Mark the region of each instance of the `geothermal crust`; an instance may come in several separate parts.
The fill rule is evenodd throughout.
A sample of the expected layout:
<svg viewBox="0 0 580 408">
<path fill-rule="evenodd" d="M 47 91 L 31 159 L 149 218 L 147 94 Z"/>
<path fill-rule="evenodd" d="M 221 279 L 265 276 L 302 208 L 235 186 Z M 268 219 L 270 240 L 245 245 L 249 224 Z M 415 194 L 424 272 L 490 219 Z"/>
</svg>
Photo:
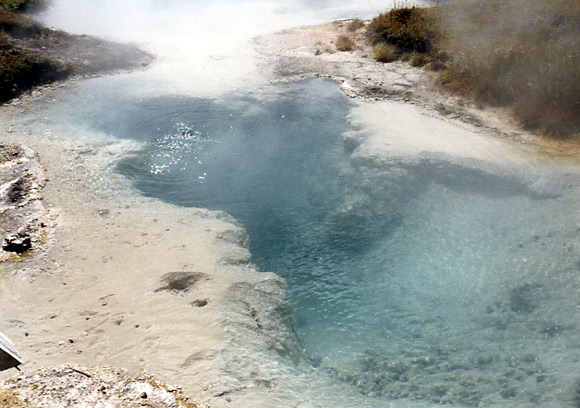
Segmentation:
<svg viewBox="0 0 580 408">
<path fill-rule="evenodd" d="M 335 21 L 313 26 L 307 26 L 266 35 L 255 39 L 254 44 L 261 57 L 260 70 L 270 82 L 283 82 L 315 77 L 331 78 L 339 82 L 344 92 L 355 100 L 358 105 L 372 106 L 372 102 L 391 101 L 402 102 L 420 108 L 421 114 L 446 121 L 474 133 L 484 133 L 486 137 L 493 136 L 523 144 L 531 143 L 544 149 L 556 150 L 561 154 L 574 154 L 578 152 L 578 144 L 572 141 L 553 140 L 525 131 L 513 119 L 505 109 L 476 105 L 462 98 L 441 90 L 434 84 L 434 72 L 428 68 L 412 67 L 408 62 L 398 61 L 388 63 L 376 62 L 373 56 L 373 49 L 366 39 L 364 26 L 353 32 L 348 29 L 352 19 Z M 338 37 L 344 35 L 353 40 L 354 46 L 353 51 L 338 51 L 335 44 Z"/>
<path fill-rule="evenodd" d="M 139 147 L 113 138 L 95 144 L 34 135 L 16 119 L 22 106 L 5 106 L 0 112 L 0 132 L 5 140 L 0 153 L 3 216 L 9 221 L 2 230 L 3 257 L 16 260 L 0 264 L 0 288 L 1 330 L 13 340 L 23 357 L 25 371 L 69 363 L 91 366 L 113 365 L 136 377 L 146 371 L 162 381 L 181 385 L 185 394 L 210 403 L 214 407 L 258 407 L 301 406 L 300 396 L 307 389 L 315 389 L 311 378 L 305 375 L 289 385 L 287 373 L 307 372 L 312 365 L 292 328 L 284 281 L 274 273 L 258 272 L 251 261 L 247 234 L 228 214 L 200 209 L 185 209 L 134 194 L 129 181 L 113 171 L 115 163 Z M 262 70 L 271 81 L 285 81 L 317 76 L 338 79 L 346 93 L 359 99 L 351 119 L 364 130 L 345 136 L 345 146 L 356 158 L 413 152 L 422 142 L 410 146 L 403 138 L 385 141 L 384 127 L 393 125 L 384 121 L 385 99 L 414 104 L 412 115 L 421 107 L 427 115 L 452 121 L 455 131 L 442 130 L 448 137 L 446 155 L 457 154 L 458 129 L 471 131 L 469 141 L 476 140 L 476 148 L 466 146 L 459 153 L 481 160 L 502 160 L 510 154 L 518 164 L 528 161 L 520 145 L 533 139 L 489 114 L 461 107 L 450 97 L 437 95 L 429 89 L 429 74 L 400 62 L 387 65 L 374 62 L 361 38 L 354 53 L 336 53 L 331 42 L 345 29 L 345 21 L 302 28 L 256 39 L 256 45 L 263 55 Z M 441 143 L 432 143 L 427 150 L 441 154 Z M 508 136 L 505 143 L 497 148 L 497 136 Z M 25 142 L 40 155 L 16 144 Z M 12 380 L 1 385 L 3 390 L 17 383 Z M 33 103 L 23 105 L 34 110 Z"/>
</svg>

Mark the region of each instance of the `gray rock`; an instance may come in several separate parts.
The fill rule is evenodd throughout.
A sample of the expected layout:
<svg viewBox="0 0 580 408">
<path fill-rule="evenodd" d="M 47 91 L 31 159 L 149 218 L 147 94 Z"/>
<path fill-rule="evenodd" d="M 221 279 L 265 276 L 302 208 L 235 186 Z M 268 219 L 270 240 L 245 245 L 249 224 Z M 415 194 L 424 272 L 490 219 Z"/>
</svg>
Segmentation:
<svg viewBox="0 0 580 408">
<path fill-rule="evenodd" d="M 162 285 L 155 290 L 156 293 L 165 290 L 179 293 L 180 292 L 186 292 L 197 283 L 202 280 L 206 280 L 210 278 L 207 274 L 200 272 L 187 272 L 182 271 L 178 272 L 171 272 L 164 275 L 160 278 Z"/>
<path fill-rule="evenodd" d="M 31 249 L 32 245 L 32 241 L 30 235 L 24 231 L 19 233 L 13 234 L 6 236 L 2 245 L 2 249 L 5 251 L 14 253 L 21 254 Z"/>
</svg>

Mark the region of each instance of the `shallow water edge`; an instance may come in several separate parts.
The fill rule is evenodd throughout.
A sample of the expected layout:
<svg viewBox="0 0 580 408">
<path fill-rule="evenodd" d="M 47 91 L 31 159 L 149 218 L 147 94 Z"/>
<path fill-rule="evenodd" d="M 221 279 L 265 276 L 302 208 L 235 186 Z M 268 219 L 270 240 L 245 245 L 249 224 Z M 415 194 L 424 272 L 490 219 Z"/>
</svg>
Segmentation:
<svg viewBox="0 0 580 408">
<path fill-rule="evenodd" d="M 3 275 L 1 283 L 4 330 L 16 343 L 25 360 L 24 370 L 68 362 L 86 365 L 115 365 L 136 374 L 144 370 L 154 373 L 161 380 L 182 385 L 188 394 L 220 407 L 227 398 L 245 405 L 247 398 L 238 398 L 240 391 L 255 383 L 263 384 L 255 391 L 263 390 L 267 380 L 240 379 L 242 371 L 231 362 L 246 353 L 252 355 L 267 342 L 268 336 L 258 336 L 252 348 L 247 343 L 235 345 L 238 327 L 254 321 L 247 310 L 263 308 L 241 303 L 242 294 L 252 290 L 252 302 L 285 305 L 284 283 L 273 274 L 259 273 L 251 266 L 246 233 L 227 214 L 195 209 L 185 209 L 133 195 L 126 180 L 112 172 L 112 164 L 132 149 L 111 140 L 96 145 L 25 137 L 26 143 L 39 153 L 48 178 L 59 182 L 49 182 L 44 191 L 44 203 L 57 214 L 57 227 L 44 251 L 15 264 L 1 264 Z M 10 139 L 20 142 L 30 130 L 12 128 Z M 280 328 L 286 323 L 277 323 L 272 326 Z M 243 346 L 246 352 L 234 351 Z M 280 345 L 289 340 L 276 340 Z M 258 399 L 260 392 L 251 392 Z"/>
<path fill-rule="evenodd" d="M 15 123 L 21 112 L 36 109 L 29 105 L 4 109 L 2 123 L 11 140 L 28 144 L 38 152 L 50 180 L 45 190 L 45 202 L 59 213 L 58 226 L 47 252 L 5 270 L 15 273 L 1 282 L 3 315 L 9 337 L 23 345 L 19 347 L 31 367 L 72 362 L 83 364 L 113 364 L 135 372 L 146 369 L 168 382 L 180 383 L 188 393 L 215 406 L 326 406 L 336 402 L 333 386 L 315 368 L 292 329 L 284 281 L 274 274 L 257 272 L 251 261 L 246 232 L 229 216 L 219 212 L 179 207 L 136 195 L 129 181 L 114 171 L 116 163 L 143 147 L 138 144 L 105 136 L 97 142 L 67 139 L 57 135 L 35 134 L 35 123 Z M 420 111 L 397 104 L 359 103 L 350 119 L 360 130 L 344 135 L 351 159 L 371 168 L 383 169 L 398 161 L 451 161 L 459 169 L 488 174 L 512 172 L 515 183 L 541 197 L 557 194 L 570 188 L 567 184 L 578 173 L 575 164 L 570 164 L 570 176 L 556 187 L 533 176 L 527 181 L 521 170 L 556 164 L 560 159 L 524 152 L 511 142 L 502 142 L 433 120 L 427 125 L 431 128 L 442 126 L 430 151 L 426 151 L 424 140 L 411 141 L 396 126 L 407 126 L 386 119 L 393 116 L 423 120 Z M 352 401 L 341 400 L 345 406 L 373 404 L 371 396 L 351 395 Z M 457 150 L 453 141 L 445 142 L 450 136 L 470 138 L 469 150 Z M 321 385 L 311 396 L 312 384 Z M 385 140 L 385 129 L 389 129 L 389 140 Z M 397 115 L 385 114 L 394 109 Z M 441 145 L 451 150 L 441 151 Z"/>
</svg>

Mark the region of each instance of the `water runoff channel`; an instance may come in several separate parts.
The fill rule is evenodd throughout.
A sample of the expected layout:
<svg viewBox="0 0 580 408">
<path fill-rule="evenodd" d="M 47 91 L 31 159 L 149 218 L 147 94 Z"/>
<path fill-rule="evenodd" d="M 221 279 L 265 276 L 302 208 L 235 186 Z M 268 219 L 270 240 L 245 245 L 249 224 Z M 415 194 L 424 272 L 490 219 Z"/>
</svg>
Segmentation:
<svg viewBox="0 0 580 408">
<path fill-rule="evenodd" d="M 304 345 L 304 352 L 312 368 L 340 388 L 345 395 L 358 395 L 370 408 L 399 403 L 403 406 L 504 407 L 575 407 L 580 374 L 579 287 L 580 262 L 577 173 L 548 160 L 543 166 L 505 165 L 433 153 L 399 154 L 381 157 L 361 154 L 355 144 L 344 142 L 344 136 L 362 131 L 349 120 L 353 105 L 332 80 L 315 79 L 276 85 L 209 98 L 180 95 L 137 95 L 120 85 L 124 80 L 117 77 L 83 81 L 61 92 L 57 101 L 46 105 L 36 113 L 60 125 L 138 142 L 142 148 L 120 160 L 115 169 L 130 180 L 136 192 L 180 206 L 209 208 L 230 213 L 249 232 L 253 261 L 261 271 L 273 271 L 287 280 L 294 329 Z"/>
</svg>

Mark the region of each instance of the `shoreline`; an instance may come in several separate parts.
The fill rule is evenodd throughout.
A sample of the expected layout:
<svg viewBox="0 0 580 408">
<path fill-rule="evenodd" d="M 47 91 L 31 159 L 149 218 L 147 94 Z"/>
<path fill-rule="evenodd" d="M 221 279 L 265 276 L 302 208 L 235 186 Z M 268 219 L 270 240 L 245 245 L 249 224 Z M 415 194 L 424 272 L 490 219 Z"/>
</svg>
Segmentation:
<svg viewBox="0 0 580 408">
<path fill-rule="evenodd" d="M 3 331 L 15 342 L 25 361 L 24 371 L 70 363 L 85 366 L 113 365 L 125 369 L 133 377 L 147 371 L 163 382 L 174 383 L 177 377 L 186 394 L 218 407 L 249 385 L 239 383 L 240 372 L 228 366 L 242 353 L 233 350 L 246 345 L 236 344 L 234 333 L 254 320 L 247 308 L 258 308 L 253 303 L 272 304 L 285 302 L 284 282 L 274 274 L 257 272 L 251 264 L 245 232 L 227 215 L 200 209 L 179 208 L 153 199 L 126 196 L 123 192 L 128 186 L 119 187 L 119 197 L 84 197 L 96 181 L 115 176 L 107 163 L 116 147 L 104 145 L 100 152 L 89 146 L 68 146 L 65 160 L 61 155 L 63 142 L 33 143 L 49 178 L 60 183 L 46 183 L 43 202 L 57 214 L 56 227 L 44 247 L 18 262 L 0 265 L 7 278 L 0 281 L 0 302 L 4 311 Z M 273 340 L 256 331 L 255 350 L 243 352 L 253 354 Z M 249 383 L 264 389 L 270 380 L 259 378 Z M 281 316 L 271 316 L 269 326 L 279 328 Z M 239 303 L 250 292 L 251 301 Z M 92 165 L 102 163 L 101 173 Z M 236 302 L 236 310 L 232 311 L 232 302 Z M 1 378 L 11 375 L 3 372 Z"/>
<path fill-rule="evenodd" d="M 439 89 L 434 82 L 434 72 L 420 67 L 412 67 L 408 62 L 396 61 L 389 63 L 376 62 L 372 56 L 373 52 L 372 47 L 367 41 L 361 29 L 353 33 L 347 30 L 352 19 L 343 19 L 312 26 L 305 26 L 290 30 L 285 30 L 256 38 L 253 42 L 262 58 L 260 69 L 270 83 L 287 82 L 316 77 L 327 78 L 338 81 L 346 95 L 356 101 L 370 102 L 391 101 L 414 105 L 419 107 L 425 115 L 449 122 L 476 133 L 485 133 L 503 140 L 511 140 L 524 145 L 529 145 L 552 152 L 557 155 L 576 156 L 580 151 L 580 143 L 571 139 L 554 139 L 524 130 L 509 114 L 508 109 L 479 106 L 460 97 Z M 338 51 L 334 43 L 339 36 L 348 34 L 353 40 L 355 48 L 351 51 Z"/>
<path fill-rule="evenodd" d="M 274 355 L 287 366 L 279 371 L 290 370 L 304 358 L 289 324 L 284 281 L 273 273 L 259 272 L 252 263 L 245 231 L 228 215 L 203 209 L 182 208 L 132 194 L 129 182 L 113 172 L 112 165 L 119 157 L 139 147 L 106 140 L 98 146 L 69 141 L 43 141 L 33 136 L 26 142 L 26 126 L 1 120 L 0 132 L 9 134 L 8 141 L 30 145 L 37 153 L 49 179 L 43 191 L 43 201 L 54 215 L 56 225 L 48 237 L 44 248 L 18 263 L 0 264 L 0 270 L 11 275 L 0 281 L 0 303 L 5 313 L 3 331 L 14 341 L 27 361 L 26 369 L 68 363 L 97 365 L 110 364 L 126 369 L 135 376 L 146 369 L 164 382 L 175 383 L 177 377 L 185 393 L 219 407 L 242 407 L 252 403 L 275 407 L 277 398 L 297 398 L 270 368 L 260 366 L 260 358 L 272 361 Z M 268 50 L 262 68 L 270 82 L 289 81 L 319 76 L 338 80 L 347 95 L 356 97 L 358 109 L 364 111 L 385 101 L 395 101 L 417 106 L 433 118 L 454 124 L 487 138 L 507 139 L 512 145 L 525 144 L 532 150 L 545 147 L 552 150 L 548 155 L 559 156 L 558 146 L 542 145 L 531 135 L 510 135 L 511 125 L 494 129 L 492 114 L 482 124 L 471 118 L 471 109 L 449 107 L 452 102 L 430 91 L 423 71 L 398 62 L 388 69 L 361 56 L 347 61 L 354 69 L 346 73 L 341 65 L 353 56 L 347 53 L 315 53 L 322 45 L 298 45 L 307 38 L 315 42 L 329 37 L 315 38 L 313 32 L 328 26 L 341 28 L 334 22 L 320 26 L 300 28 L 257 40 L 260 51 Z M 46 96 L 34 89 L 30 94 L 0 109 L 0 118 L 18 117 L 10 112 Z M 366 143 L 380 155 L 380 139 L 362 133 L 354 136 L 356 148 Z M 295 47 L 288 45 L 283 37 L 299 33 Z M 378 115 L 360 121 L 362 129 Z M 67 81 L 60 85 L 48 85 L 49 89 L 72 83 Z M 101 196 L 94 191 L 105 191 L 111 194 Z M 312 64 L 320 56 L 325 60 Z"/>
<path fill-rule="evenodd" d="M 0 7 L 2 13 L 0 21 L 0 40 L 2 51 L 0 63 L 3 67 L 3 82 L 0 88 L 0 100 L 4 103 L 19 103 L 15 100 L 40 91 L 44 87 L 80 78 L 121 72 L 150 66 L 155 59 L 153 55 L 144 51 L 136 44 L 124 44 L 86 35 L 76 35 L 44 26 L 34 18 L 35 14 L 27 12 L 22 9 L 11 10 L 3 3 Z M 28 3 L 24 0 L 21 5 L 24 9 Z"/>
</svg>

